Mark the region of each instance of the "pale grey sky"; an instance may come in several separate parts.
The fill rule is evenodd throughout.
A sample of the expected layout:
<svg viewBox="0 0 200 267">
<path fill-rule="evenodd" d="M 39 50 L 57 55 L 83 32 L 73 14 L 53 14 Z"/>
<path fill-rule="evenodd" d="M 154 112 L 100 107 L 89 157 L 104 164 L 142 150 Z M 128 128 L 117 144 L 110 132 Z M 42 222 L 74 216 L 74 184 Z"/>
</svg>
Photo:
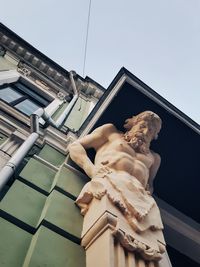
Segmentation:
<svg viewBox="0 0 200 267">
<path fill-rule="evenodd" d="M 126 68 L 157 92 L 197 122 L 200 123 L 200 40 L 200 0 L 96 0 L 92 0 L 87 57 L 85 75 L 89 76 L 105 87 L 107 87 L 122 66 Z M 83 74 L 83 61 L 89 0 L 16 0 L 18 1 L 0 0 L 1 11 L 1 22 L 49 57 L 68 70 L 72 69 L 81 75 Z"/>
</svg>

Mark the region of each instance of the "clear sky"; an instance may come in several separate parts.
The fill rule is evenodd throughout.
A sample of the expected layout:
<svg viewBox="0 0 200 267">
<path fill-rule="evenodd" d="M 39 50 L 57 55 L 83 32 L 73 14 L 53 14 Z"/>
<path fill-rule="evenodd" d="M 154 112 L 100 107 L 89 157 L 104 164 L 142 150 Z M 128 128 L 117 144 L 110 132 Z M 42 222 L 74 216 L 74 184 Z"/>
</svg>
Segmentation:
<svg viewBox="0 0 200 267">
<path fill-rule="evenodd" d="M 96 0 L 92 0 L 87 55 L 85 74 L 107 88 L 122 65 L 161 95 L 194 120 L 200 124 L 200 0 Z M 16 0 L 18 1 L 0 0 L 1 11 L 1 22 L 49 57 L 68 70 L 74 69 L 78 74 L 83 75 L 83 63 L 89 0 Z"/>
</svg>

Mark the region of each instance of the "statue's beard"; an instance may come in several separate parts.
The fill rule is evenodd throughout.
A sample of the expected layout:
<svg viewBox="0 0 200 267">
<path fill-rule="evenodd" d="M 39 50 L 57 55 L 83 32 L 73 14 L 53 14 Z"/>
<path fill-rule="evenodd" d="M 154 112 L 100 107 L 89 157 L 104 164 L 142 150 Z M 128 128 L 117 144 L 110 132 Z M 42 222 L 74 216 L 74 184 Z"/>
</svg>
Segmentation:
<svg viewBox="0 0 200 267">
<path fill-rule="evenodd" d="M 150 147 L 150 142 L 147 142 L 146 138 L 145 140 L 145 135 L 144 133 L 140 131 L 134 132 L 130 130 L 131 131 L 127 131 L 124 135 L 124 138 L 129 145 L 133 148 L 135 152 L 144 154 L 148 154 L 150 152 L 149 145 Z"/>
</svg>

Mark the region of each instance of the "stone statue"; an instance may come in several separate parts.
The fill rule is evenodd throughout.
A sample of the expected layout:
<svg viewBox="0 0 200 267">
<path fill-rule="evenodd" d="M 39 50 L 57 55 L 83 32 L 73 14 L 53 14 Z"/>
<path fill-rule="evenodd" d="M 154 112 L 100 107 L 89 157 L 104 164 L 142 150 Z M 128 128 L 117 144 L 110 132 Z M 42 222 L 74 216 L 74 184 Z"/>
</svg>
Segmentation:
<svg viewBox="0 0 200 267">
<path fill-rule="evenodd" d="M 127 131 L 124 133 L 120 131 L 112 124 L 106 124 L 96 129 L 91 133 L 77 140 L 69 146 L 70 156 L 75 163 L 80 166 L 91 179 L 82 190 L 76 202 L 80 206 L 83 216 L 87 212 L 89 205 L 93 198 L 101 199 L 105 194 L 113 204 L 123 215 L 133 231 L 138 234 L 145 237 L 146 233 L 151 235 L 161 231 L 163 227 L 158 208 L 155 201 L 151 195 L 153 189 L 152 184 L 160 164 L 160 156 L 156 153 L 150 150 L 150 144 L 153 139 L 156 139 L 161 128 L 161 120 L 158 115 L 150 111 L 145 111 L 136 116 L 126 120 L 124 127 Z M 86 150 L 90 148 L 94 148 L 96 152 L 94 163 L 88 158 Z M 164 249 L 164 242 L 162 238 L 156 237 L 159 249 L 156 254 L 163 253 Z"/>
</svg>

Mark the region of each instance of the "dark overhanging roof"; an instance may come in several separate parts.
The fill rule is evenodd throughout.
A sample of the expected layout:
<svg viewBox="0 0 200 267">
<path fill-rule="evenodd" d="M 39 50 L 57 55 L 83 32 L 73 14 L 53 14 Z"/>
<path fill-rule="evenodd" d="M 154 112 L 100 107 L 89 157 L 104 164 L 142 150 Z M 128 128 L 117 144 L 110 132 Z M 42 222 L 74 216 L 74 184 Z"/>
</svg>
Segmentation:
<svg viewBox="0 0 200 267">
<path fill-rule="evenodd" d="M 135 82 L 140 86 L 143 88 L 143 93 L 147 93 L 154 97 L 157 101 L 164 105 L 168 108 L 168 112 L 172 113 L 174 116 L 178 116 L 180 120 L 184 122 L 188 126 L 199 133 L 200 135 L 200 125 L 193 120 L 185 114 L 160 95 L 151 88 L 138 78 L 129 71 L 126 68 L 122 67 L 113 80 L 105 92 L 100 99 L 92 112 L 84 123 L 80 129 L 78 134 L 80 135 L 85 127 L 86 127 L 88 123 L 107 98 L 121 78 L 125 75 L 126 78 L 129 78 Z M 139 89 L 140 92 L 142 90 L 140 89 Z M 138 90 L 138 88 L 134 88 L 136 89 Z M 120 90 L 122 89 L 121 87 Z"/>
<path fill-rule="evenodd" d="M 199 190 L 200 186 L 199 171 L 199 162 L 200 140 L 199 136 L 200 130 L 200 126 L 141 81 L 127 70 L 122 68 L 104 94 L 95 108 L 81 128 L 79 134 L 83 131 L 88 124 L 101 108 L 108 98 L 121 78 L 125 75 L 126 80 L 120 87 L 118 91 L 109 104 L 102 112 L 99 118 L 97 118 L 93 129 L 105 123 L 111 122 L 115 124 L 119 130 L 123 130 L 122 126 L 125 119 L 146 110 L 151 110 L 155 112 L 162 118 L 163 124 L 158 140 L 152 143 L 152 149 L 161 155 L 162 161 L 155 183 L 155 195 L 162 199 L 189 217 L 200 223 L 200 215 L 197 206 L 200 201 L 200 197 Z M 140 85 L 142 90 L 135 87 L 134 83 Z M 131 80 L 134 81 L 131 85 Z"/>
</svg>

